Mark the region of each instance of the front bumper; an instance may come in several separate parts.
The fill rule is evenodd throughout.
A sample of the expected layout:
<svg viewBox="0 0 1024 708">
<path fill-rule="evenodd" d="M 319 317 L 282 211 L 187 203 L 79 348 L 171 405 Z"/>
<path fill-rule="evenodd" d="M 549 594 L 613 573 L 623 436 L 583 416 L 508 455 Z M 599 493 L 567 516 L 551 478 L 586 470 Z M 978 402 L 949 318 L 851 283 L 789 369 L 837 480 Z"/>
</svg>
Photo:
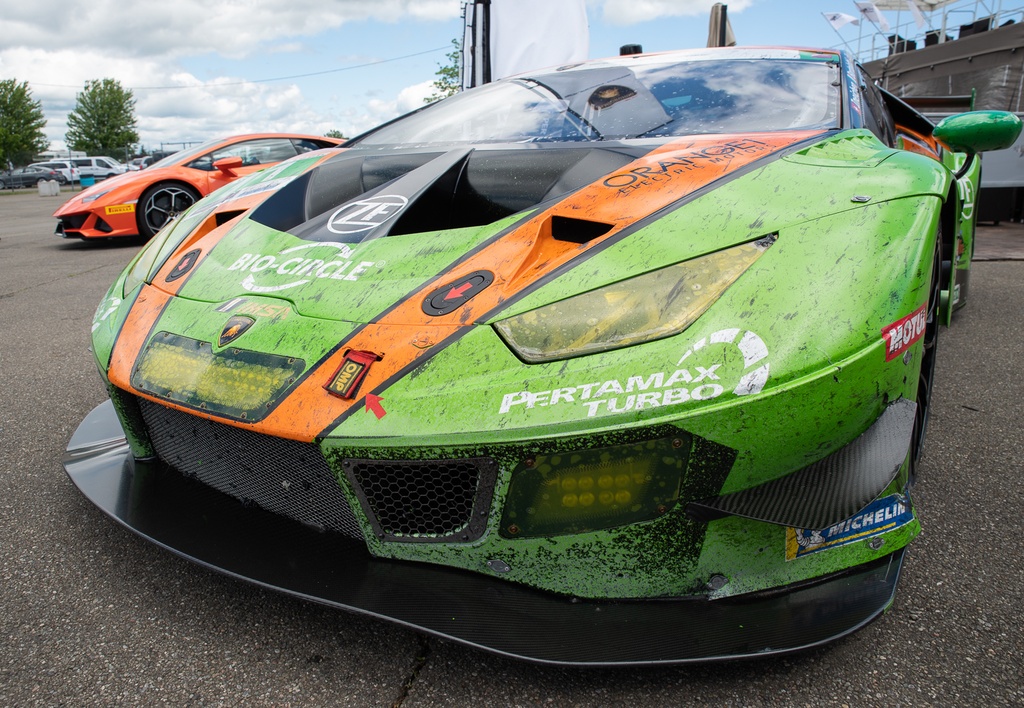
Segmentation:
<svg viewBox="0 0 1024 708">
<path fill-rule="evenodd" d="M 137 235 L 137 229 L 134 211 L 126 214 L 122 213 L 109 214 L 94 210 L 85 211 L 58 215 L 54 235 L 64 238 L 79 238 L 83 239 L 102 238 Z"/>
<path fill-rule="evenodd" d="M 373 558 L 363 543 L 313 529 L 233 499 L 155 463 L 142 463 L 132 458 L 112 404 L 108 401 L 89 414 L 71 439 L 64 460 L 65 469 L 79 490 L 104 512 L 139 535 L 198 564 L 262 586 L 357 613 L 374 616 L 495 653 L 541 663 L 581 665 L 626 665 L 699 662 L 793 652 L 823 644 L 854 632 L 880 615 L 892 602 L 903 557 L 903 550 L 810 584 L 732 599 L 672 598 L 649 600 L 585 600 L 536 590 L 477 573 L 430 564 Z"/>
</svg>

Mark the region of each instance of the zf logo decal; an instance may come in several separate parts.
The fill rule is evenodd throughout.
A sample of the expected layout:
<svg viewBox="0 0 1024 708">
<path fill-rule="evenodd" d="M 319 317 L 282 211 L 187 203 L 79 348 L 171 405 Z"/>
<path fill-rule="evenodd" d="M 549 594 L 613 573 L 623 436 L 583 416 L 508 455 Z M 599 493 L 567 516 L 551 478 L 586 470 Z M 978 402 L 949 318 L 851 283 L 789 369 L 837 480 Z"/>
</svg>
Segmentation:
<svg viewBox="0 0 1024 708">
<path fill-rule="evenodd" d="M 337 234 L 350 234 L 359 233 L 371 230 L 390 220 L 403 210 L 409 201 L 404 197 L 399 195 L 379 195 L 367 199 L 351 202 L 338 209 L 330 218 L 327 225 L 330 231 Z"/>
</svg>

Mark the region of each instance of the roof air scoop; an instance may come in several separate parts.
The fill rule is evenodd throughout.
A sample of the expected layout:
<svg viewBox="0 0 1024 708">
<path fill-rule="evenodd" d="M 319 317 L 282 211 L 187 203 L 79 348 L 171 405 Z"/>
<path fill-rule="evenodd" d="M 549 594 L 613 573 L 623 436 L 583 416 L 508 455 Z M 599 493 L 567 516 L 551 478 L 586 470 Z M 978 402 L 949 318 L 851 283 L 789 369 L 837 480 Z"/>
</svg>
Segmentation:
<svg viewBox="0 0 1024 708">
<path fill-rule="evenodd" d="M 473 152 L 473 148 L 461 148 L 446 152 L 380 188 L 371 195 L 364 195 L 341 206 L 332 213 L 325 226 L 328 230 L 342 237 L 358 235 L 358 242 L 387 236 L 393 233 L 412 233 L 436 230 L 443 227 L 451 199 L 469 156 Z"/>
</svg>

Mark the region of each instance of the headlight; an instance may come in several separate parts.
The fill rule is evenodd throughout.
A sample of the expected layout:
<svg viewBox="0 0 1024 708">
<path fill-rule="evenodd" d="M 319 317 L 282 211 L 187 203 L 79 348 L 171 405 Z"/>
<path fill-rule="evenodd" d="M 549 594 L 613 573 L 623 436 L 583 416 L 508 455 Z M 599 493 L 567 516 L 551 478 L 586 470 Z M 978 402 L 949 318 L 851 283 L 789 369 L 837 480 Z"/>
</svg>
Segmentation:
<svg viewBox="0 0 1024 708">
<path fill-rule="evenodd" d="M 656 519 L 674 507 L 678 500 L 681 481 L 689 453 L 689 439 L 681 436 L 640 443 L 536 456 L 519 464 L 513 473 L 501 521 L 501 535 L 507 538 L 527 538 L 579 533 L 620 526 Z"/>
<path fill-rule="evenodd" d="M 677 334 L 694 322 L 777 239 L 772 235 L 620 282 L 496 322 L 494 326 L 509 346 L 526 362 L 535 363 L 567 358 L 625 347 Z"/>
<path fill-rule="evenodd" d="M 107 194 L 110 190 L 105 190 L 82 198 L 82 203 L 90 203 L 94 201 Z"/>
</svg>

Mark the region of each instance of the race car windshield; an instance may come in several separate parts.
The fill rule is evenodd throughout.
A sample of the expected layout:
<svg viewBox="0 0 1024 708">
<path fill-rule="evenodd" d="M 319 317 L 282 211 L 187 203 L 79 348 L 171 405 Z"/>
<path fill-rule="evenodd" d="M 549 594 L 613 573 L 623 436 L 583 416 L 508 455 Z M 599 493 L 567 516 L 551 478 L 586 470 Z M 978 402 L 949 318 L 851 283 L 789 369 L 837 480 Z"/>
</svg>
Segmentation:
<svg viewBox="0 0 1024 708">
<path fill-rule="evenodd" d="M 759 59 L 753 60 L 697 61 L 678 63 L 610 64 L 514 78 L 466 91 L 420 111 L 401 118 L 352 142 L 363 146 L 470 143 L 591 141 L 723 133 L 753 132 L 837 127 L 840 113 L 836 63 Z"/>
</svg>

